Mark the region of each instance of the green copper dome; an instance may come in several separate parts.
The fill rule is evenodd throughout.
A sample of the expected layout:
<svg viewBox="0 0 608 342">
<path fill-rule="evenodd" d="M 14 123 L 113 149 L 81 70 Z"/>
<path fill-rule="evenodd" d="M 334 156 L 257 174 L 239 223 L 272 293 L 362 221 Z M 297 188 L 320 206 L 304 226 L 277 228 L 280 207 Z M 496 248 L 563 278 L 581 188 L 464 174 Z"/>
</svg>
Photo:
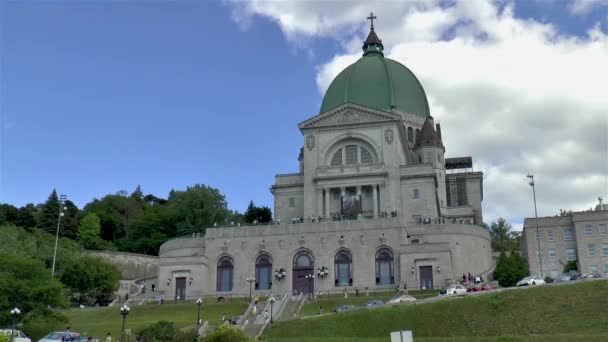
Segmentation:
<svg viewBox="0 0 608 342">
<path fill-rule="evenodd" d="M 399 62 L 383 57 L 383 44 L 372 29 L 363 46 L 364 55 L 359 60 L 342 71 L 332 82 L 325 94 L 321 107 L 320 114 L 347 103 L 351 103 L 388 112 L 393 107 L 400 111 L 414 114 L 424 117 L 430 116 L 426 95 L 422 86 L 414 74 L 406 67 Z"/>
</svg>

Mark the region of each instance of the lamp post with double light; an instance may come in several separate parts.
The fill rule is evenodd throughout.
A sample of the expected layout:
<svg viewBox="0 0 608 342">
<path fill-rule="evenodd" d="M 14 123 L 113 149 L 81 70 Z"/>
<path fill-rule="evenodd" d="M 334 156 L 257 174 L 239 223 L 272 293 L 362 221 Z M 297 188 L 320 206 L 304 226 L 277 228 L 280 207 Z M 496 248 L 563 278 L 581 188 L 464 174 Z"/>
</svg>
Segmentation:
<svg viewBox="0 0 608 342">
<path fill-rule="evenodd" d="M 52 275 L 54 276 L 55 269 L 56 259 L 58 244 L 58 239 L 61 220 L 61 219 L 64 215 L 64 211 L 68 208 L 64 206 L 65 204 L 66 198 L 67 198 L 65 194 L 61 194 L 59 198 L 59 212 L 57 225 L 56 234 L 56 238 L 55 242 L 53 259 L 52 264 Z"/>
<path fill-rule="evenodd" d="M 120 309 L 120 313 L 122 317 L 121 339 L 122 340 L 124 341 L 125 337 L 124 335 L 125 331 L 125 325 L 126 319 L 129 313 L 130 313 L 130 309 L 125 303 Z"/>
<path fill-rule="evenodd" d="M 252 297 L 252 283 L 256 280 L 254 279 L 256 278 L 251 276 L 246 278 L 246 281 L 249 282 L 249 300 L 251 303 Z"/>
<path fill-rule="evenodd" d="M 540 277 L 543 278 L 542 257 L 541 247 L 540 242 L 540 236 L 538 222 L 537 208 L 535 190 L 535 186 L 534 175 L 530 174 L 529 173 L 526 177 L 530 179 L 529 184 L 532 187 L 533 191 L 534 208 L 535 212 L 535 222 L 536 230 L 537 250 L 537 254 L 539 259 Z"/>
<path fill-rule="evenodd" d="M 200 298 L 196 300 L 197 308 L 197 313 L 198 311 L 197 318 L 197 325 L 200 325 L 201 323 L 201 306 L 203 302 L 204 301 Z"/>
<path fill-rule="evenodd" d="M 16 322 L 17 316 L 18 316 L 22 313 L 21 312 L 19 308 L 15 308 L 11 310 L 10 309 L 10 313 L 12 320 L 11 332 L 11 336 L 10 340 L 11 342 L 13 341 L 14 331 L 16 326 Z"/>
</svg>

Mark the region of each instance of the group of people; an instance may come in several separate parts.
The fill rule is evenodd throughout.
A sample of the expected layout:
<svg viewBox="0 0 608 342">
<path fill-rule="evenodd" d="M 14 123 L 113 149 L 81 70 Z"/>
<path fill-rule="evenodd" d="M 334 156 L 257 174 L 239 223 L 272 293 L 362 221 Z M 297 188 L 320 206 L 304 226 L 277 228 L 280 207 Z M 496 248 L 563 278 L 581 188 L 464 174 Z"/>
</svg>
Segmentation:
<svg viewBox="0 0 608 342">
<path fill-rule="evenodd" d="M 416 221 L 417 224 L 443 224 L 447 223 L 456 224 L 473 224 L 475 223 L 474 219 L 470 218 L 448 218 L 448 219 L 439 217 L 441 218 L 418 218 Z"/>
<path fill-rule="evenodd" d="M 468 274 L 468 275 L 463 273 L 462 277 L 462 281 L 461 281 L 463 285 L 472 284 L 479 284 L 484 282 L 483 277 L 480 275 L 471 275 L 470 271 Z"/>
</svg>

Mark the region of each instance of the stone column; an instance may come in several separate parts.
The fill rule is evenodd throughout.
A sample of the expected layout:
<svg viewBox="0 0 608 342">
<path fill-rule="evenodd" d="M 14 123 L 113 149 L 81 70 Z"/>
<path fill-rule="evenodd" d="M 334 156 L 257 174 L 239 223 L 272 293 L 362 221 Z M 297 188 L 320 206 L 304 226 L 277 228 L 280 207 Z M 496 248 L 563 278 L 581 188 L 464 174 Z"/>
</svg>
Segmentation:
<svg viewBox="0 0 608 342">
<path fill-rule="evenodd" d="M 374 218 L 378 218 L 378 193 L 377 186 L 376 184 L 372 184 L 373 194 L 373 212 Z"/>
<path fill-rule="evenodd" d="M 360 211 L 357 216 L 358 219 L 361 219 L 362 217 L 362 204 L 361 191 L 362 189 L 361 185 L 357 185 L 356 188 L 356 195 L 359 197 Z"/>
<path fill-rule="evenodd" d="M 324 195 L 325 199 L 325 208 L 324 217 L 327 219 L 329 219 L 330 213 L 330 188 L 326 188 L 324 189 L 325 193 Z"/>
<path fill-rule="evenodd" d="M 323 188 L 317 188 L 317 197 L 316 195 L 317 203 L 317 212 L 316 210 L 315 216 L 321 217 L 322 215 L 323 217 Z"/>
</svg>

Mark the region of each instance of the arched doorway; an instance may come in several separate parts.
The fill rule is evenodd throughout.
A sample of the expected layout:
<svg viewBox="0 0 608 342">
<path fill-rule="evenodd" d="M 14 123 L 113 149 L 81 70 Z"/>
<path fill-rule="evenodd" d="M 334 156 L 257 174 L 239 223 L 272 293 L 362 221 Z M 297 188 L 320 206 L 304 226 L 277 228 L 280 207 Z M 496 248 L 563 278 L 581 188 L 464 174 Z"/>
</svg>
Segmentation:
<svg viewBox="0 0 608 342">
<path fill-rule="evenodd" d="M 314 278 L 311 277 L 314 276 L 314 260 L 311 254 L 307 251 L 300 251 L 294 256 L 293 265 L 292 275 L 293 283 L 293 293 L 298 294 L 300 293 L 309 294 L 314 292 Z"/>
<path fill-rule="evenodd" d="M 389 248 L 383 247 L 377 251 L 376 256 L 376 285 L 383 285 L 394 284 L 394 257 L 392 252 Z"/>
<path fill-rule="evenodd" d="M 272 262 L 270 256 L 266 254 L 262 254 L 256 259 L 255 270 L 256 275 L 256 279 L 255 290 L 266 290 L 271 289 L 272 285 Z"/>
<path fill-rule="evenodd" d="M 335 256 L 335 264 L 334 268 L 335 272 L 335 286 L 352 286 L 353 282 L 352 267 L 352 255 L 348 250 L 342 249 Z"/>
<path fill-rule="evenodd" d="M 224 256 L 218 261 L 217 270 L 217 286 L 216 290 L 224 292 L 225 291 L 232 291 L 233 283 L 233 259 L 229 256 Z"/>
</svg>

